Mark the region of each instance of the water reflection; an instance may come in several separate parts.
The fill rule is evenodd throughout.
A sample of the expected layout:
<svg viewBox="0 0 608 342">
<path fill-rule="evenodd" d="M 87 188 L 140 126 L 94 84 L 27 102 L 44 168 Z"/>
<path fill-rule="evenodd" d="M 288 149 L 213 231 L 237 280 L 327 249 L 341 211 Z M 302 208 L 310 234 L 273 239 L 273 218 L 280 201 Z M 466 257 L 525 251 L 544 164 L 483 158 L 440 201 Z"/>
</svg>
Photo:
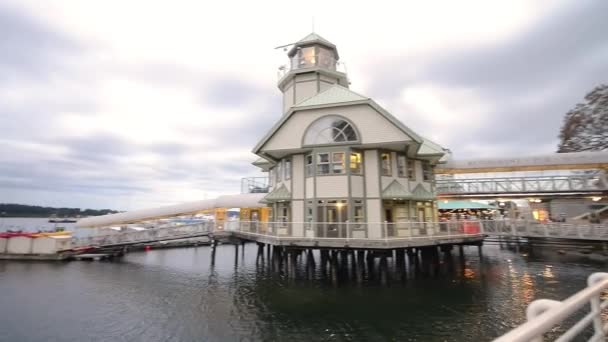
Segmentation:
<svg viewBox="0 0 608 342">
<path fill-rule="evenodd" d="M 0 340 L 50 341 L 117 340 L 137 341 L 142 340 L 210 341 L 229 340 L 315 340 L 340 341 L 359 340 L 462 341 L 489 340 L 525 320 L 525 305 L 539 297 L 561 299 L 582 288 L 589 273 L 603 269 L 605 265 L 581 260 L 562 262 L 559 257 L 530 257 L 494 246 L 485 246 L 482 260 L 474 247 L 465 249 L 463 258 L 456 253 L 444 252 L 422 256 L 343 253 L 298 252 L 275 258 L 266 250 L 260 254 L 256 244 L 242 246 L 220 245 L 213 254 L 210 247 L 203 247 L 132 253 L 119 262 L 71 263 L 60 264 L 0 262 Z M 58 317 L 70 324 L 55 324 Z"/>
</svg>

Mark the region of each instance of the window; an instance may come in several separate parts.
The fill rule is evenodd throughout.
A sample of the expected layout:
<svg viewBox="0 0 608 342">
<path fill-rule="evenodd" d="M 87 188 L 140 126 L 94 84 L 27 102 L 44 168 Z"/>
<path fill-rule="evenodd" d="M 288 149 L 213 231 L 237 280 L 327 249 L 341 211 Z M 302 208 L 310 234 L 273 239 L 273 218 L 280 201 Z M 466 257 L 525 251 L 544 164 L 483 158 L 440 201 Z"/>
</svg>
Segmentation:
<svg viewBox="0 0 608 342">
<path fill-rule="evenodd" d="M 359 152 L 351 152 L 350 155 L 350 170 L 352 174 L 362 175 L 362 154 Z"/>
<path fill-rule="evenodd" d="M 317 153 L 317 175 L 337 174 L 341 174 L 345 173 L 345 152 L 332 152 L 334 153 L 327 152 L 322 153 Z"/>
<path fill-rule="evenodd" d="M 354 203 L 354 207 L 353 218 L 354 222 L 364 222 L 365 220 L 364 208 L 362 200 L 355 200 Z"/>
<path fill-rule="evenodd" d="M 385 152 L 381 153 L 381 158 L 382 176 L 390 176 L 392 175 L 391 154 L 390 152 Z"/>
<path fill-rule="evenodd" d="M 318 153 L 317 156 L 317 174 L 329 174 L 330 166 L 329 157 L 330 153 Z"/>
<path fill-rule="evenodd" d="M 270 185 L 276 185 L 276 167 L 270 169 Z"/>
<path fill-rule="evenodd" d="M 278 203 L 277 212 L 277 221 L 280 222 L 289 222 L 289 203 L 287 202 L 281 202 L 283 203 Z"/>
<path fill-rule="evenodd" d="M 422 165 L 423 181 L 431 181 L 432 179 L 432 169 L 429 161 L 422 161 Z"/>
<path fill-rule="evenodd" d="M 306 207 L 306 222 L 313 222 L 313 201 L 308 201 Z"/>
<path fill-rule="evenodd" d="M 317 56 L 318 58 L 317 65 L 321 67 L 335 70 L 335 64 L 336 64 L 332 51 L 325 48 L 319 47 L 317 47 L 318 54 Z"/>
<path fill-rule="evenodd" d="M 403 178 L 407 177 L 407 171 L 406 164 L 407 164 L 405 155 L 403 155 L 399 154 L 398 156 L 397 154 L 397 165 L 398 177 L 402 177 Z"/>
<path fill-rule="evenodd" d="M 286 180 L 290 180 L 291 176 L 291 159 L 285 159 L 284 172 L 284 179 Z"/>
<path fill-rule="evenodd" d="M 335 174 L 340 174 L 344 173 L 345 169 L 344 164 L 344 153 L 342 152 L 334 152 L 336 153 L 332 153 L 332 173 Z"/>
<path fill-rule="evenodd" d="M 282 167 L 281 169 L 282 162 L 279 162 L 276 166 L 275 168 L 276 170 L 275 174 L 277 183 L 281 182 L 282 176 Z"/>
<path fill-rule="evenodd" d="M 307 201 L 306 207 L 305 210 L 305 215 L 306 229 L 310 231 L 313 227 L 314 217 L 314 202 L 312 201 Z"/>
<path fill-rule="evenodd" d="M 305 134 L 303 144 L 306 145 L 322 145 L 339 143 L 358 142 L 358 137 L 356 131 L 350 123 L 340 117 L 331 115 L 323 117 L 317 120 L 310 125 Z"/>
<path fill-rule="evenodd" d="M 313 156 L 312 154 L 306 156 L 306 176 L 309 177 L 313 176 L 314 174 L 314 167 L 313 160 Z"/>
<path fill-rule="evenodd" d="M 415 161 L 413 160 L 409 160 L 411 161 L 407 162 L 407 177 L 410 179 L 408 180 L 414 181 L 416 180 L 415 165 Z"/>
</svg>

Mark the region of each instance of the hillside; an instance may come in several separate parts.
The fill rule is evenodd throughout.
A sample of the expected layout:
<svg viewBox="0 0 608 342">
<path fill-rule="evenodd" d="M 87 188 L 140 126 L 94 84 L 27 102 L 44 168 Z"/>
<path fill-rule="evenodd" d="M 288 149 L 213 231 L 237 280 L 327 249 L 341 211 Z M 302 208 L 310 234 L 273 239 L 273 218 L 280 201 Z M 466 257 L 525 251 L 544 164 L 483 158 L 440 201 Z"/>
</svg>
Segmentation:
<svg viewBox="0 0 608 342">
<path fill-rule="evenodd" d="M 45 207 L 17 204 L 8 204 L 0 203 L 0 216 L 5 217 L 49 217 L 53 215 L 60 217 L 94 216 L 103 215 L 111 213 L 117 213 L 118 211 L 107 209 L 102 209 L 98 210 L 94 209 L 66 208 Z"/>
</svg>

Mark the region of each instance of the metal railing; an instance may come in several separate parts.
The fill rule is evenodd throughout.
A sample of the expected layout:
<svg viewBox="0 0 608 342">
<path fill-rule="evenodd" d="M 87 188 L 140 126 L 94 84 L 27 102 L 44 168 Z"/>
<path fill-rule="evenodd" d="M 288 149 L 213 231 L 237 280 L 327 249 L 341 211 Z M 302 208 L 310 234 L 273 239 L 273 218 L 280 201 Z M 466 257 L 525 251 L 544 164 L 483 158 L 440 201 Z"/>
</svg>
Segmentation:
<svg viewBox="0 0 608 342">
<path fill-rule="evenodd" d="M 541 299 L 533 301 L 526 310 L 527 322 L 493 341 L 496 342 L 542 342 L 544 334 L 550 331 L 583 308 L 587 304 L 591 305 L 588 313 L 554 341 L 570 341 L 579 337 L 590 325 L 593 329 L 593 335 L 587 341 L 605 341 L 608 333 L 608 326 L 605 322 L 605 317 L 602 312 L 608 307 L 608 300 L 602 298 L 608 288 L 608 273 L 593 273 L 588 279 L 586 288 L 563 301 Z"/>
<path fill-rule="evenodd" d="M 182 225 L 162 225 L 155 228 L 140 230 L 125 228 L 121 231 L 108 229 L 98 230 L 96 234 L 88 237 L 74 238 L 74 246 L 100 246 L 143 243 L 157 241 L 194 237 L 220 231 L 269 236 L 274 238 L 319 240 L 326 239 L 384 241 L 395 240 L 437 239 L 485 235 L 489 236 L 534 237 L 559 239 L 608 241 L 608 226 L 600 224 L 539 223 L 535 221 L 523 220 L 454 220 L 456 221 L 426 222 L 408 221 L 395 223 L 385 222 L 370 223 L 356 222 L 271 222 L 249 221 L 213 221 Z"/>
<path fill-rule="evenodd" d="M 466 179 L 448 179 L 436 181 L 436 189 L 439 194 L 491 194 L 514 193 L 578 192 L 605 191 L 608 189 L 600 180 L 600 174 L 594 174 L 590 175 L 553 176 L 531 177 L 486 178 Z"/>
<path fill-rule="evenodd" d="M 323 239 L 364 240 L 411 240 L 429 238 L 438 239 L 480 235 L 482 230 L 479 222 L 419 222 L 412 221 L 396 223 L 382 222 L 373 223 L 345 222 L 340 223 L 332 222 L 269 222 L 247 221 L 229 221 L 224 224 L 224 230 L 248 234 L 263 235 L 278 238 L 289 238 L 319 240 Z"/>
<path fill-rule="evenodd" d="M 269 177 L 247 177 L 241 179 L 241 193 L 245 194 L 246 193 L 268 193 L 270 185 L 269 181 Z"/>
<path fill-rule="evenodd" d="M 214 222 L 210 221 L 201 223 L 186 225 L 166 225 L 155 228 L 142 230 L 134 230 L 127 228 L 121 231 L 117 231 L 109 229 L 98 230 L 95 235 L 85 237 L 73 238 L 73 245 L 77 247 L 84 246 L 106 246 L 144 243 L 158 241 L 179 239 L 184 238 L 189 238 L 199 236 L 203 236 L 211 232 L 215 229 Z"/>
<path fill-rule="evenodd" d="M 608 241 L 608 225 L 602 224 L 593 224 L 583 223 L 579 224 L 571 223 L 541 223 L 531 220 L 480 220 L 481 230 L 483 234 L 493 236 L 526 237 L 533 237 L 559 239 Z"/>
</svg>

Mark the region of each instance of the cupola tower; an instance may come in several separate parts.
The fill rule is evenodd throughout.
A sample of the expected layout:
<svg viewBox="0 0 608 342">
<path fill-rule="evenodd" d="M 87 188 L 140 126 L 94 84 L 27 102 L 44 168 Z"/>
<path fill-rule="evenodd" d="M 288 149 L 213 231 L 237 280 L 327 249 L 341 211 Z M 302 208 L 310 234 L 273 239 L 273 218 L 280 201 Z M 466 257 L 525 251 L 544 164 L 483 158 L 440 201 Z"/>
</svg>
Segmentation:
<svg viewBox="0 0 608 342">
<path fill-rule="evenodd" d="M 283 112 L 286 113 L 292 106 L 301 102 L 325 90 L 335 84 L 348 87 L 349 82 L 346 74 L 343 70 L 339 63 L 339 57 L 337 49 L 335 45 L 324 38 L 315 33 L 311 33 L 294 44 L 292 46 L 288 53 L 289 61 L 289 65 L 281 68 L 283 74 L 278 83 L 279 88 L 283 94 Z"/>
</svg>

